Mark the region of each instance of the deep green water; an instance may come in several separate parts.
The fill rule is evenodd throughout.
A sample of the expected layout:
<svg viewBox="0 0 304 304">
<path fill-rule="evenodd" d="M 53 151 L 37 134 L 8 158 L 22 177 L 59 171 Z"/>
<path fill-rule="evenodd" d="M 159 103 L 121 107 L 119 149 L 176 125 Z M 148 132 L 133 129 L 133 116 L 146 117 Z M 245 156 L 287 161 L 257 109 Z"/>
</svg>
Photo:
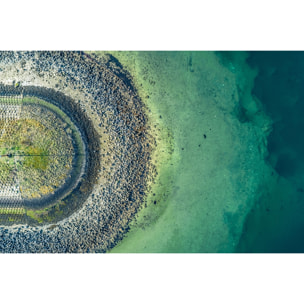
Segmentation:
<svg viewBox="0 0 304 304">
<path fill-rule="evenodd" d="M 303 136 L 304 128 L 304 52 L 251 52 L 247 62 L 252 66 L 258 69 L 258 73 L 252 93 L 257 96 L 264 106 L 265 111 L 274 120 L 273 129 L 268 139 L 268 154 L 267 161 L 278 175 L 278 179 L 276 187 L 265 183 L 263 191 L 270 189 L 268 195 L 260 197 L 256 205 L 260 207 L 253 209 L 245 225 L 245 232 L 237 250 L 244 252 L 304 252 L 304 140 Z"/>
</svg>

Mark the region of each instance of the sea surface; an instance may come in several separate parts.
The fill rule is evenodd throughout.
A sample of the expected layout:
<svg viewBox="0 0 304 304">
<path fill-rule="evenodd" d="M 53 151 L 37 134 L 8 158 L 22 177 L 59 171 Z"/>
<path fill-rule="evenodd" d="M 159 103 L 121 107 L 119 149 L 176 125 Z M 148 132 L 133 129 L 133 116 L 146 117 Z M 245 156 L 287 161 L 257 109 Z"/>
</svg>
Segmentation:
<svg viewBox="0 0 304 304">
<path fill-rule="evenodd" d="M 149 118 L 157 144 L 153 159 L 157 168 L 158 175 L 143 205 L 126 236 L 111 252 L 183 253 L 278 252 L 304 252 L 304 218 L 304 142 L 301 137 L 304 127 L 304 53 L 300 52 L 111 52 L 131 74 L 142 99 L 147 105 Z"/>
<path fill-rule="evenodd" d="M 272 131 L 269 136 L 267 145 L 268 153 L 267 161 L 277 175 L 277 183 L 273 185 L 265 183 L 263 191 L 269 194 L 260 197 L 256 204 L 259 208 L 253 209 L 245 224 L 244 234 L 237 249 L 243 252 L 304 253 L 304 140 L 303 136 L 304 128 L 304 52 L 288 52 L 270 51 L 268 52 L 249 52 L 248 64 L 259 71 L 258 72 L 252 92 L 262 103 L 265 111 L 273 121 Z"/>
</svg>

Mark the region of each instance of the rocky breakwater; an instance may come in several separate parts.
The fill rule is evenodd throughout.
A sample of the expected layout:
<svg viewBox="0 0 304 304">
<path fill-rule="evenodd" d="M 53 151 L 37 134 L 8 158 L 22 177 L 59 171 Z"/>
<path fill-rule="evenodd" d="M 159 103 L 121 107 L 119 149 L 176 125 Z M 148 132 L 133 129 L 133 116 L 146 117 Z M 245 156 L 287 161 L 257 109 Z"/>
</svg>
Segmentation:
<svg viewBox="0 0 304 304">
<path fill-rule="evenodd" d="M 86 170 L 86 177 L 81 184 L 66 203 L 69 207 L 63 218 L 55 218 L 52 223 L 37 225 L 0 226 L 0 252 L 90 252 L 97 248 L 103 252 L 113 247 L 124 235 L 129 230 L 128 225 L 143 203 L 148 184 L 153 179 L 156 172 L 151 163 L 151 152 L 156 142 L 149 132 L 145 108 L 132 84 L 132 79 L 115 58 L 107 56 L 101 59 L 81 52 L 0 52 L 0 82 L 5 85 L 12 84 L 22 87 L 27 91 L 38 97 L 48 92 L 58 107 L 68 108 L 86 138 L 89 161 Z"/>
</svg>

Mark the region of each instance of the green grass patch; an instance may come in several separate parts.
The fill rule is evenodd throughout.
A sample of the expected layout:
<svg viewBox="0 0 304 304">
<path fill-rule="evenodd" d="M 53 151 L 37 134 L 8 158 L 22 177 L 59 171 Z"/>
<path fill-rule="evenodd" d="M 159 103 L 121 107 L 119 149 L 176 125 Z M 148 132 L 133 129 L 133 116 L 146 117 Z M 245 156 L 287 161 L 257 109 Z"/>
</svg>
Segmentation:
<svg viewBox="0 0 304 304">
<path fill-rule="evenodd" d="M 0 160 L 0 181 L 3 183 L 8 183 L 10 182 L 12 178 L 12 173 L 14 168 L 11 164 L 7 163 L 3 158 L 1 159 Z"/>
<path fill-rule="evenodd" d="M 64 204 L 61 200 L 59 203 L 58 201 L 55 205 L 38 210 L 28 209 L 26 211 L 26 215 L 38 222 L 40 224 L 44 222 L 50 222 L 55 220 L 58 216 L 59 214 L 60 216 L 63 212 L 60 208 L 60 206 L 63 206 Z"/>
<path fill-rule="evenodd" d="M 49 160 L 48 151 L 44 149 L 35 147 L 28 147 L 25 152 L 29 156 L 25 157 L 23 164 L 23 166 L 37 169 L 44 170 L 46 169 L 49 163 Z"/>
<path fill-rule="evenodd" d="M 27 209 L 26 211 L 26 215 L 35 220 L 39 222 L 37 223 L 41 223 L 43 222 L 43 218 L 40 216 L 42 215 L 41 212 L 38 212 L 33 210 Z"/>
</svg>

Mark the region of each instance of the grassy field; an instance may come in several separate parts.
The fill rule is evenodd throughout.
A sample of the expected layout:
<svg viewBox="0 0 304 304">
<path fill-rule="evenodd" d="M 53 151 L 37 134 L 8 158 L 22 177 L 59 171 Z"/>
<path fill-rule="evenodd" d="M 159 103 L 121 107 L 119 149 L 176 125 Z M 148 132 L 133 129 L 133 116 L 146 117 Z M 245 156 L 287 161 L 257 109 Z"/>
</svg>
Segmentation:
<svg viewBox="0 0 304 304">
<path fill-rule="evenodd" d="M 25 109 L 29 110 L 28 117 L 15 120 L 5 121 L 2 126 L 2 135 L 0 141 L 0 149 L 3 153 L 1 158 L 3 159 L 0 176 L 0 183 L 8 183 L 9 177 L 15 171 L 17 171 L 23 196 L 29 198 L 45 195 L 47 185 L 50 193 L 64 181 L 72 169 L 72 163 L 74 151 L 72 140 L 70 136 L 65 132 L 64 123 L 47 112 L 41 113 L 39 121 L 29 112 L 33 110 L 33 106 L 26 106 Z"/>
<path fill-rule="evenodd" d="M 2 117 L 0 120 L 0 186 L 2 189 L 11 188 L 17 186 L 20 190 L 22 198 L 29 200 L 38 198 L 55 193 L 66 181 L 73 174 L 78 174 L 84 158 L 84 145 L 79 131 L 67 114 L 52 104 L 35 97 L 26 97 L 16 101 L 21 103 L 22 110 L 20 115 L 14 119 Z M 0 215 L 11 214 L 25 214 L 29 217 L 40 223 L 44 220 L 53 220 L 56 216 L 56 207 L 52 208 L 44 208 L 36 210 L 24 208 L 0 208 Z M 4 105 L 11 102 L 6 98 L 0 98 L 0 104 Z M 77 154 L 77 161 L 75 166 L 74 162 L 75 154 Z M 14 97 L 12 102 L 16 102 Z"/>
</svg>

